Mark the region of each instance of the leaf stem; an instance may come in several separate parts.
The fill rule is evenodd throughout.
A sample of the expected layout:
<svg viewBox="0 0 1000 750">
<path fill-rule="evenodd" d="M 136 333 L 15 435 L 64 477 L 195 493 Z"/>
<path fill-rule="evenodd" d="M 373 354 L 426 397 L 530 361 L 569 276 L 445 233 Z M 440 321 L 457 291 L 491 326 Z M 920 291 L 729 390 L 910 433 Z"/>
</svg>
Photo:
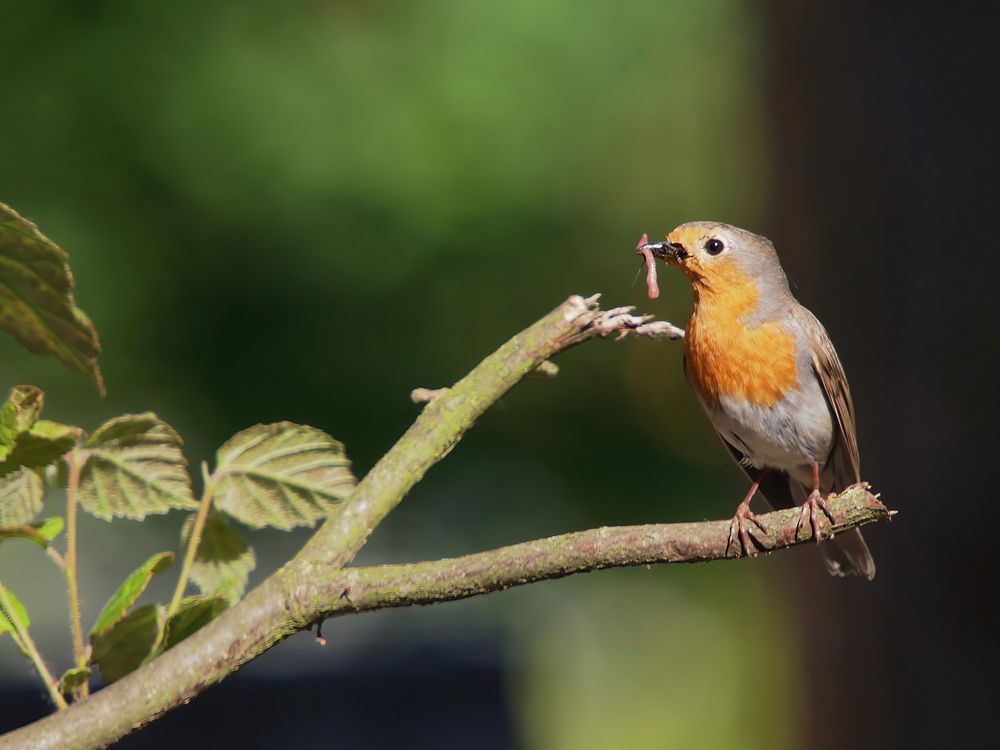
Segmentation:
<svg viewBox="0 0 1000 750">
<path fill-rule="evenodd" d="M 215 485 L 214 479 L 209 473 L 207 463 L 202 462 L 202 471 L 204 486 L 203 493 L 194 523 L 190 535 L 180 576 L 165 618 L 163 623 L 167 623 L 176 612 L 185 591 L 201 539 L 213 498 Z"/>
<path fill-rule="evenodd" d="M 81 611 L 78 588 L 77 561 L 77 498 L 80 474 L 82 466 L 78 452 L 74 449 L 65 455 L 68 471 L 67 498 L 67 547 L 64 564 L 68 587 L 71 625 L 76 666 L 82 668 L 87 666 L 87 655 L 84 644 L 81 619 Z M 85 682 L 74 690 L 74 697 L 78 699 L 89 695 L 89 686 Z"/>
<path fill-rule="evenodd" d="M 58 568 L 61 573 L 65 574 L 65 561 L 62 555 L 50 545 L 46 547 L 46 553 Z"/>
<path fill-rule="evenodd" d="M 68 709 L 68 703 L 60 692 L 58 683 L 46 665 L 34 641 L 26 630 L 22 630 L 18 618 L 13 615 L 14 610 L 12 604 L 8 598 L 4 587 L 0 584 L 0 606 L 11 615 L 9 620 L 14 630 L 11 634 L 21 651 L 30 659 L 46 687 L 53 702 L 60 711 Z"/>
</svg>

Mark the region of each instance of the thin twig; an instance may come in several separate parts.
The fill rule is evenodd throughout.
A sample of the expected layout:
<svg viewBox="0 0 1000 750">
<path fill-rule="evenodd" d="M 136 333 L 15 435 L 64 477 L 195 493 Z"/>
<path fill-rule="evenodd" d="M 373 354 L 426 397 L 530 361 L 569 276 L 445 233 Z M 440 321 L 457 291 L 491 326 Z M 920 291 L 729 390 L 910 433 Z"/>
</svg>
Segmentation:
<svg viewBox="0 0 1000 750">
<path fill-rule="evenodd" d="M 445 388 L 432 389 L 420 387 L 412 390 L 410 394 L 411 401 L 415 404 L 420 404 L 427 403 L 447 393 L 449 389 Z M 528 373 L 526 377 L 537 379 L 552 379 L 558 376 L 559 368 L 555 363 L 549 360 L 544 360 L 536 367 Z M 666 323 L 665 325 L 673 327 L 672 324 Z"/>
<path fill-rule="evenodd" d="M 8 614 L 8 619 L 13 629 L 11 634 L 20 650 L 29 658 L 44 683 L 52 701 L 60 711 L 67 709 L 69 705 L 59 690 L 59 683 L 48 668 L 29 632 L 22 628 L 4 586 L 0 583 L 0 605 Z"/>
<path fill-rule="evenodd" d="M 77 546 L 77 499 L 80 474 L 82 466 L 78 452 L 75 448 L 66 454 L 65 458 L 68 468 L 67 501 L 67 549 L 64 561 L 64 568 L 68 586 L 70 616 L 75 662 L 78 668 L 86 668 L 88 659 L 83 638 L 81 610 L 78 587 Z M 85 680 L 74 691 L 75 701 L 88 696 L 90 687 Z"/>
<path fill-rule="evenodd" d="M 175 590 L 162 625 L 164 629 L 171 617 L 176 613 L 188 582 L 202 536 L 213 497 L 215 484 L 209 472 L 207 462 L 202 462 L 203 492 L 195 520 L 190 533 L 186 552 L 182 567 Z"/>
<path fill-rule="evenodd" d="M 62 555 L 50 544 L 45 547 L 45 550 L 47 555 L 59 569 L 61 573 L 65 574 L 65 561 Z"/>
<path fill-rule="evenodd" d="M 555 363 L 549 360 L 545 360 L 538 365 L 535 369 L 528 373 L 528 377 L 538 379 L 552 379 L 558 376 L 559 368 Z"/>
<path fill-rule="evenodd" d="M 447 392 L 448 388 L 431 389 L 422 387 L 413 389 L 410 394 L 411 401 L 415 404 L 428 403 L 438 397 Z"/>
</svg>

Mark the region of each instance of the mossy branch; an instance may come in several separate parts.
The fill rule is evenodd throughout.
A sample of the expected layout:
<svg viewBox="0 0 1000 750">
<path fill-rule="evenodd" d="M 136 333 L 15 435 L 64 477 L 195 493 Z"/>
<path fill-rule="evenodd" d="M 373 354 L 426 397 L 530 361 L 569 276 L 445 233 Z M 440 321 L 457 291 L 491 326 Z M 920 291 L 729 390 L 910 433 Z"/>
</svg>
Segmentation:
<svg viewBox="0 0 1000 750">
<path fill-rule="evenodd" d="M 631 308 L 599 311 L 596 299 L 574 296 L 499 348 L 458 383 L 435 394 L 414 423 L 359 484 L 350 498 L 330 517 L 295 558 L 247 595 L 239 604 L 153 662 L 65 710 L 1 737 L 0 750 L 25 747 L 66 750 L 105 747 L 190 699 L 290 635 L 323 618 L 351 612 L 428 603 L 471 596 L 544 579 L 608 567 L 716 559 L 736 555 L 727 547 L 729 522 L 716 522 L 599 529 L 513 546 L 456 559 L 414 564 L 343 570 L 377 526 L 426 472 L 449 452 L 479 417 L 512 387 L 554 355 L 589 339 L 613 334 L 679 338 L 684 332 L 672 325 L 631 314 Z M 836 529 L 887 518 L 889 513 L 863 488 L 854 488 L 832 501 Z M 770 532 L 759 537 L 763 549 L 777 549 L 807 538 L 795 539 L 793 510 L 761 517 Z"/>
<path fill-rule="evenodd" d="M 551 537 L 452 559 L 342 570 L 335 574 L 315 568 L 307 586 L 297 592 L 302 607 L 321 609 L 323 618 L 387 608 L 431 604 L 461 599 L 537 582 L 609 568 L 684 562 L 700 562 L 738 557 L 738 546 L 729 543 L 730 520 L 693 523 L 658 524 L 601 528 Z M 876 521 L 889 520 L 890 512 L 862 483 L 830 499 L 834 522 L 823 529 L 835 533 Z M 761 552 L 769 552 L 813 541 L 810 524 L 800 524 L 800 509 L 787 509 L 757 516 L 767 533 L 754 528 L 754 537 Z"/>
</svg>

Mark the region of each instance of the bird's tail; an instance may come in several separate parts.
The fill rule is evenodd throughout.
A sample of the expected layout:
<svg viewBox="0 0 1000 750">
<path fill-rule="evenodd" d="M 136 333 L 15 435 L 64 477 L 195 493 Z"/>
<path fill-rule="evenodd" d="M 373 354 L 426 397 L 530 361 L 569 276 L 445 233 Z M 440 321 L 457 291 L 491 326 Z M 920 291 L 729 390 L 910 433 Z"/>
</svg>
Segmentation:
<svg viewBox="0 0 1000 750">
<path fill-rule="evenodd" d="M 843 532 L 838 533 L 835 538 L 820 543 L 819 547 L 823 553 L 828 572 L 833 576 L 842 577 L 852 575 L 864 576 L 868 580 L 873 580 L 876 570 L 874 561 L 860 532 L 856 527 Z"/>
<path fill-rule="evenodd" d="M 819 546 L 822 552 L 827 569 L 830 574 L 837 577 L 854 576 L 862 576 L 868 580 L 873 580 L 876 571 L 875 564 L 867 545 L 858 528 L 853 528 L 837 534 L 834 538 L 820 542 Z M 790 500 L 793 505 L 801 505 L 808 495 L 809 489 L 795 480 L 789 480 L 787 484 L 790 494 L 786 498 L 779 498 L 782 507 Z"/>
</svg>

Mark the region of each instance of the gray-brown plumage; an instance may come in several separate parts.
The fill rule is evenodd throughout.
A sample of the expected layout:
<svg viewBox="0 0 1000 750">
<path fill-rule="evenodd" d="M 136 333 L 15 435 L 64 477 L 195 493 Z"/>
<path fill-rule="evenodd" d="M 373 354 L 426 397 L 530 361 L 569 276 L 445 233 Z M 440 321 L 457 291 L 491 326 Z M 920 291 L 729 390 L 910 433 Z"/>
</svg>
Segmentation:
<svg viewBox="0 0 1000 750">
<path fill-rule="evenodd" d="M 756 554 L 752 539 L 753 524 L 758 523 L 748 504 L 758 489 L 774 507 L 802 506 L 801 523 L 808 523 L 818 541 L 822 513 L 829 513 L 825 497 L 861 480 L 854 409 L 846 377 L 830 338 L 818 320 L 793 297 L 772 244 L 765 238 L 733 226 L 712 222 L 693 222 L 679 226 L 667 236 L 667 241 L 645 246 L 658 257 L 683 270 L 693 286 L 694 308 L 685 339 L 684 372 L 724 444 L 754 483 L 737 509 L 731 528 L 731 540 L 749 555 Z M 830 574 L 875 577 L 875 564 L 859 531 L 854 528 L 821 545 Z"/>
</svg>

